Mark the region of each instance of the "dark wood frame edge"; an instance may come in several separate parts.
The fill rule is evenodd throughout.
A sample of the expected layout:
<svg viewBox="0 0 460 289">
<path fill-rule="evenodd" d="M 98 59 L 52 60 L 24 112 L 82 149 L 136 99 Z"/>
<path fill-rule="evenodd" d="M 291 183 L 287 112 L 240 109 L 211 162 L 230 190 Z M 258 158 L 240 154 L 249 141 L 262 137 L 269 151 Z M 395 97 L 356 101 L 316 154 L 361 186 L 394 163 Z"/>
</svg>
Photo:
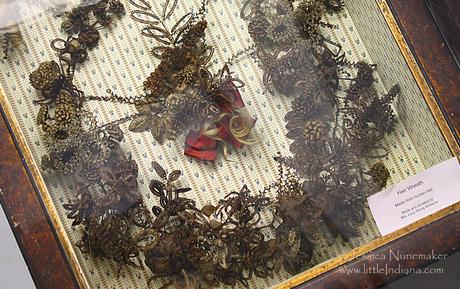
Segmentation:
<svg viewBox="0 0 460 289">
<path fill-rule="evenodd" d="M 16 138 L 10 125 L 3 108 L 0 106 L 1 119 L 0 130 L 1 139 L 0 144 L 3 149 L 1 154 L 10 154 L 10 157 L 16 157 L 12 164 L 7 164 L 5 158 L 0 158 L 0 172 L 4 171 L 7 173 L 1 176 L 0 184 L 4 184 L 11 180 L 10 185 L 3 186 L 0 196 L 0 203 L 5 212 L 8 222 L 20 249 L 35 285 L 39 289 L 79 289 L 78 283 L 62 246 L 60 242 L 35 182 L 28 166 L 26 163 Z M 26 217 L 33 218 L 37 223 L 29 223 L 35 227 L 29 229 L 36 233 L 32 238 L 28 237 L 29 232 L 25 232 L 21 225 Z M 17 210 L 18 206 L 23 206 L 23 202 L 27 202 L 28 210 L 34 209 L 34 215 L 26 216 L 25 214 L 21 215 Z M 35 254 L 34 251 L 38 248 L 33 248 L 27 239 L 35 239 L 35 245 L 40 244 L 47 245 L 39 253 Z M 21 189 L 22 199 L 13 199 L 18 185 Z M 42 257 L 42 261 L 47 261 L 47 266 L 40 265 L 37 255 Z M 16 176 L 12 174 L 11 169 L 18 173 L 21 177 Z M 15 177 L 23 182 L 14 182 Z M 62 270 L 59 272 L 50 272 L 57 269 Z M 37 233 L 37 227 L 43 229 Z M 34 193 L 32 200 L 29 194 Z M 50 264 L 59 268 L 51 268 Z M 34 200 L 36 203 L 29 203 Z M 8 186 L 8 191 L 4 188 Z"/>
<path fill-rule="evenodd" d="M 447 119 L 450 124 L 450 127 L 459 143 L 460 121 L 460 69 L 456 64 L 455 60 L 442 35 L 427 5 L 424 0 L 385 0 L 389 4 L 401 30 L 417 62 L 437 100 Z"/>
<path fill-rule="evenodd" d="M 391 11 L 394 16 L 397 23 L 401 30 L 401 32 L 405 39 L 409 48 L 412 53 L 417 64 L 421 69 L 420 69 L 442 113 L 450 129 L 453 134 L 456 141 L 460 146 L 460 137 L 456 131 L 456 127 L 453 122 L 442 101 L 429 75 L 421 61 L 420 57 L 409 36 L 407 32 L 404 28 L 401 20 L 393 4 L 391 4 L 398 1 L 386 0 Z M 431 17 L 432 23 L 435 27 L 436 24 L 435 19 Z M 438 32 L 441 37 L 441 32 L 436 28 Z M 460 127 L 457 127 L 457 130 L 460 130 Z M 432 16 L 428 10 L 430 16 Z M 442 38 L 444 42 L 444 37 L 442 37 Z M 450 49 L 449 51 L 449 52 L 451 56 Z"/>
<path fill-rule="evenodd" d="M 391 274 L 391 270 L 380 272 L 374 272 L 384 268 L 392 268 L 394 271 L 399 266 L 404 269 L 417 268 L 421 268 L 437 261 L 433 259 L 417 260 L 415 259 L 397 260 L 393 257 L 398 251 L 402 254 L 421 254 L 426 255 L 434 253 L 436 256 L 443 255 L 450 255 L 460 250 L 460 212 L 456 212 L 417 230 L 401 238 L 387 244 L 368 253 L 363 256 L 359 256 L 354 260 L 327 272 L 298 286 L 293 288 L 298 289 L 338 289 L 377 288 L 388 284 L 407 275 L 402 274 Z M 365 268 L 376 271 L 364 274 Z"/>
<path fill-rule="evenodd" d="M 435 22 L 438 27 L 439 31 L 447 45 L 460 71 L 460 55 L 457 55 L 457 57 L 455 57 L 455 52 L 453 51 L 457 51 L 459 50 L 450 45 L 447 39 L 449 35 L 446 33 L 449 33 L 442 28 L 441 27 L 442 25 L 445 29 L 447 27 L 443 26 L 447 23 L 441 22 L 439 18 L 438 17 L 436 10 L 435 12 L 435 7 L 433 7 L 432 2 L 429 1 L 431 0 L 425 0 L 425 2 Z M 451 0 L 435 0 L 440 2 L 453 1 Z M 459 3 L 460 6 L 460 2 L 456 2 Z M 451 31 L 449 32 L 453 32 L 455 31 Z"/>
</svg>

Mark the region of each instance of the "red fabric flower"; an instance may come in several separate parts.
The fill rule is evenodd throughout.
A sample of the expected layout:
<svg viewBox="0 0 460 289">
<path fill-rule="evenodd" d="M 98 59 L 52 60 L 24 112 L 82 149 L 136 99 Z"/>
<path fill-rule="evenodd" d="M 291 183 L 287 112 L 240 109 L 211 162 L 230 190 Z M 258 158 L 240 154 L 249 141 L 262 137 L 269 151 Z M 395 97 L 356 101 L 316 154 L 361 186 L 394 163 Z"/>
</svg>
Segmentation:
<svg viewBox="0 0 460 289">
<path fill-rule="evenodd" d="M 190 131 L 186 138 L 186 141 L 184 154 L 197 159 L 204 160 L 212 161 L 216 159 L 217 153 L 216 151 L 217 141 L 210 138 L 197 131 Z"/>
<path fill-rule="evenodd" d="M 233 135 L 230 127 L 230 123 L 233 116 L 238 114 L 237 111 L 245 107 L 245 105 L 237 88 L 232 81 L 228 81 L 219 89 L 215 95 L 215 100 L 218 105 L 220 110 L 224 115 L 215 126 L 218 130 L 215 138 L 211 138 L 205 135 L 203 131 L 190 131 L 186 138 L 184 154 L 191 157 L 202 160 L 213 161 L 216 159 L 217 155 L 216 149 L 218 140 L 216 138 L 220 139 L 224 142 L 228 143 L 238 149 L 242 148 L 244 145 Z M 256 121 L 251 119 L 249 125 L 251 129 L 255 122 Z"/>
</svg>

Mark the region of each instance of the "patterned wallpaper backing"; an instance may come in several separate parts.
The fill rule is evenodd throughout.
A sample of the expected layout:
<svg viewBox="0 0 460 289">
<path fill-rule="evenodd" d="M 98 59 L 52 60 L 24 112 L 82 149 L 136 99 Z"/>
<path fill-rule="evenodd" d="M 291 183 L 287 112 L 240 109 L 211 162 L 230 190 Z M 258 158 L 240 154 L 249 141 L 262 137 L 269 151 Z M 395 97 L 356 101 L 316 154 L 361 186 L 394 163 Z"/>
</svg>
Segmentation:
<svg viewBox="0 0 460 289">
<path fill-rule="evenodd" d="M 183 184 L 196 189 L 201 194 L 193 196 L 199 205 L 215 201 L 233 190 L 239 190 L 245 183 L 254 191 L 260 190 L 276 177 L 276 166 L 272 158 L 278 151 L 288 155 L 289 140 L 285 138 L 284 115 L 289 110 L 290 102 L 288 98 L 266 92 L 261 81 L 263 73 L 249 57 L 235 64 L 232 68 L 236 75 L 247 84 L 241 91 L 249 111 L 259 119 L 256 126 L 260 144 L 232 152 L 229 162 L 221 158 L 214 163 L 199 162 L 183 156 L 183 142 L 169 143 L 159 146 L 149 133 L 136 134 L 127 132 L 123 147 L 139 163 L 140 173 L 139 182 L 146 202 L 151 206 L 155 202 L 148 191 L 148 181 L 155 176 L 150 165 L 154 159 L 170 170 L 180 168 L 188 178 L 183 180 Z M 396 106 L 402 121 L 398 123 L 397 131 L 383 142 L 391 151 L 385 161 L 391 172 L 391 182 L 395 183 L 449 157 L 449 152 L 411 75 L 391 36 L 375 2 L 368 0 L 348 0 L 346 10 L 334 17 L 329 17 L 328 21 L 337 24 L 338 28 L 326 31 L 332 39 L 342 44 L 349 61 L 366 60 L 378 65 L 378 89 L 384 92 L 386 87 L 399 83 L 404 90 Z M 149 48 L 153 46 L 153 41 L 140 35 L 140 26 L 126 15 L 109 30 L 103 30 L 101 43 L 98 48 L 90 52 L 90 60 L 80 67 L 76 74 L 76 85 L 87 93 L 104 95 L 107 87 L 120 95 L 134 95 L 142 92 L 142 81 L 155 67 L 159 61 L 149 54 Z M 38 164 L 42 154 L 46 153 L 41 133 L 34 119 L 39 108 L 31 102 L 38 96 L 29 84 L 28 75 L 43 61 L 57 58 L 49 47 L 50 40 L 63 35 L 59 30 L 60 20 L 49 13 L 42 13 L 20 25 L 27 47 L 0 64 L 0 79 L 32 153 Z M 242 5 L 242 0 L 211 0 L 209 4 L 207 41 L 216 48 L 210 71 L 215 71 L 233 54 L 251 45 L 245 22 L 239 18 L 239 11 Z M 149 269 L 122 268 L 118 277 L 118 266 L 110 261 L 88 257 L 74 247 L 79 262 L 91 288 L 112 289 L 133 289 L 148 288 L 147 281 L 150 277 Z M 345 243 L 340 241 L 330 244 L 321 241 L 317 244 L 313 262 L 320 263 L 342 254 L 380 236 L 369 212 L 365 225 L 361 227 L 362 236 Z M 44 174 L 45 181 L 69 239 L 74 245 L 80 236 L 79 229 L 72 228 L 61 205 L 72 198 L 72 186 L 63 177 Z M 127 105 L 94 102 L 87 104 L 101 124 L 134 113 L 134 109 Z M 251 288 L 268 288 L 290 277 L 287 273 L 281 273 L 270 280 L 255 279 L 250 282 Z M 177 19 L 187 11 L 198 9 L 199 1 L 189 1 L 181 0 L 173 17 Z M 151 0 L 154 7 L 161 10 L 161 1 Z M 125 5 L 128 11 L 133 8 L 125 1 Z M 23 12 L 28 7 L 20 7 Z"/>
</svg>

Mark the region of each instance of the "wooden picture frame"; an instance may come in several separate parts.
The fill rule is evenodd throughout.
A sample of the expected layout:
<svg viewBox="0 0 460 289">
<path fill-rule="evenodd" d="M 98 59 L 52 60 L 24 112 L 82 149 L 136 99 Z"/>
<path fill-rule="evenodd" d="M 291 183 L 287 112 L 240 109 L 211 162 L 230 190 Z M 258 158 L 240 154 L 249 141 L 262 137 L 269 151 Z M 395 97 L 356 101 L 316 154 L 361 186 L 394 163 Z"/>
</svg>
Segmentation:
<svg viewBox="0 0 460 289">
<path fill-rule="evenodd" d="M 26 147 L 25 141 L 10 109 L 5 105 L 6 99 L 0 90 L 3 120 L 0 124 L 0 146 L 3 152 L 0 158 L 0 201 L 7 215 L 37 288 L 88 288 L 81 270 L 70 248 L 70 244 L 61 226 L 36 165 Z M 434 116 L 442 133 L 454 154 L 460 154 L 458 133 L 460 129 L 460 78 L 454 59 L 445 46 L 442 46 L 443 40 L 423 0 L 378 0 L 380 8 Z M 408 253 L 414 252 L 422 253 L 434 250 L 440 254 L 451 254 L 460 247 L 460 204 L 456 204 L 397 232 L 381 238 L 297 276 L 278 287 L 281 288 L 374 288 L 401 276 L 397 274 L 389 275 L 348 275 L 341 273 L 340 268 L 360 267 L 364 264 L 379 264 L 376 260 L 372 262 L 365 258 L 355 258 L 364 254 L 389 254 L 389 250 L 400 249 Z M 428 264 L 425 259 L 405 265 L 419 267 Z"/>
</svg>

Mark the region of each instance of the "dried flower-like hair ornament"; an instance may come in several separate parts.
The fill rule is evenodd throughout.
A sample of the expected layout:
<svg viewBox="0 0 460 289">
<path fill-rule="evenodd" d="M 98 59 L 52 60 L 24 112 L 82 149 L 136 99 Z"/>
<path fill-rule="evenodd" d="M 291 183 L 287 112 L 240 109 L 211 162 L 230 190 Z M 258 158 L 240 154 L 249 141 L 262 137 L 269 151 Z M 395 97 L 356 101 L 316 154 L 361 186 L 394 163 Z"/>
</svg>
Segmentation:
<svg viewBox="0 0 460 289">
<path fill-rule="evenodd" d="M 214 75 L 208 69 L 208 64 L 212 58 L 214 49 L 206 43 L 205 34 L 208 25 L 204 17 L 207 4 L 205 0 L 197 14 L 188 12 L 172 25 L 168 25 L 179 0 L 166 0 L 161 15 L 154 11 L 148 2 L 141 0 L 129 0 L 134 9 L 131 13 L 132 19 L 144 25 L 140 34 L 156 41 L 158 45 L 152 48 L 152 55 L 161 61 L 143 83 L 144 94 L 140 96 L 123 97 L 112 93 L 109 97 L 89 96 L 94 100 L 119 102 L 133 104 L 139 112 L 130 123 L 129 130 L 133 132 L 150 132 L 156 141 L 162 144 L 166 141 L 175 141 L 185 135 L 185 155 L 201 160 L 214 161 L 217 157 L 218 144 L 222 144 L 227 159 L 230 146 L 238 149 L 257 142 L 251 133 L 256 121 L 250 115 L 238 90 L 245 84 L 231 74 L 228 63 Z"/>
<path fill-rule="evenodd" d="M 380 162 L 368 170 L 365 165 L 366 160 L 385 157 L 388 152 L 380 143 L 384 136 L 394 131 L 396 124 L 396 118 L 392 104 L 399 92 L 399 86 L 392 87 L 387 94 L 380 96 L 374 85 L 375 79 L 373 73 L 375 66 L 364 62 L 351 63 L 347 61 L 341 47 L 323 35 L 322 29 L 334 29 L 333 25 L 322 21 L 327 13 L 339 13 L 343 8 L 343 1 L 323 0 L 302 0 L 298 1 L 276 0 L 247 0 L 241 11 L 241 17 L 248 22 L 248 31 L 256 46 L 255 58 L 264 71 L 263 82 L 268 91 L 293 98 L 291 109 L 285 116 L 287 132 L 287 138 L 292 140 L 290 147 L 291 157 L 277 156 L 277 160 L 291 169 L 303 180 L 298 199 L 288 213 L 295 215 L 305 202 L 315 205 L 318 209 L 313 218 L 323 234 L 331 239 L 341 235 L 345 241 L 358 235 L 357 227 L 365 222 L 365 202 L 368 195 L 386 185 L 389 174 L 385 166 Z"/>
<path fill-rule="evenodd" d="M 18 23 L 14 23 L 8 26 L 0 27 L 0 42 L 1 48 L 3 55 L 3 60 L 7 60 L 9 55 L 10 51 L 18 48 L 22 45 L 24 45 L 23 39 Z"/>
<path fill-rule="evenodd" d="M 73 200 L 63 205 L 74 225 L 83 225 L 83 236 L 77 245 L 81 250 L 94 256 L 108 258 L 122 265 L 127 264 L 140 267 L 134 260 L 146 246 L 137 242 L 138 236 L 140 229 L 146 229 L 148 215 L 138 188 L 138 167 L 136 162 L 122 150 L 120 144 L 125 137 L 119 125 L 130 120 L 131 116 L 102 125 L 97 125 L 94 115 L 85 109 L 84 104 L 91 99 L 74 85 L 74 73 L 77 66 L 88 60 L 88 51 L 96 47 L 100 39 L 98 29 L 110 25 L 114 17 L 119 17 L 125 13 L 121 2 L 114 0 L 103 0 L 94 4 L 75 8 L 64 14 L 62 29 L 70 35 L 65 39 L 58 38 L 52 41 L 51 46 L 58 54 L 59 60 L 42 62 L 37 69 L 30 74 L 30 83 L 40 94 L 40 98 L 35 102 L 41 106 L 36 119 L 44 133 L 49 152 L 42 159 L 42 168 L 47 171 L 72 175 L 74 194 Z"/>
<path fill-rule="evenodd" d="M 62 30 L 68 34 L 67 39 L 56 38 L 51 43 L 52 49 L 56 51 L 58 56 L 58 62 L 53 60 L 40 63 L 37 69 L 30 74 L 30 83 L 42 96 L 34 102 L 41 106 L 37 118 L 37 122 L 42 128 L 47 138 L 51 143 L 60 141 L 81 133 L 86 129 L 94 128 L 95 124 L 93 116 L 83 108 L 83 104 L 86 100 L 84 93 L 74 85 L 74 75 L 76 66 L 87 60 L 89 50 L 94 48 L 98 45 L 100 38 L 98 29 L 109 25 L 114 17 L 119 17 L 124 14 L 123 4 L 116 0 L 103 0 L 94 4 L 74 8 L 69 12 L 65 12 L 62 24 Z"/>
<path fill-rule="evenodd" d="M 22 46 L 26 46 L 24 42 L 23 36 L 21 32 L 20 25 L 25 20 L 20 18 L 16 11 L 19 11 L 19 6 L 16 1 L 8 0 L 0 0 L 0 16 L 1 20 L 0 33 L 0 61 L 7 61 L 11 53 L 18 49 Z"/>
<path fill-rule="evenodd" d="M 396 120 L 392 105 L 399 92 L 399 87 L 395 86 L 381 96 L 374 86 L 374 66 L 365 62 L 349 63 L 338 45 L 324 37 L 320 28 L 334 27 L 321 21 L 326 12 L 337 13 L 344 7 L 341 1 L 327 0 L 292 1 L 278 0 L 249 0 L 243 7 L 242 15 L 249 23 L 249 32 L 254 41 L 255 58 L 264 70 L 263 81 L 267 89 L 292 98 L 291 110 L 285 116 L 291 156 L 277 155 L 278 179 L 258 193 L 254 193 L 245 185 L 214 203 L 199 207 L 192 196 L 195 191 L 181 184 L 182 170 L 168 172 L 156 161 L 151 164 L 157 176 L 148 184 L 156 202 L 152 208 L 146 206 L 139 191 L 138 179 L 139 169 L 135 161 L 123 151 L 120 145 L 124 136 L 119 125 L 130 120 L 129 129 L 134 132 L 150 131 L 159 143 L 185 136 L 185 154 L 201 160 L 216 160 L 218 143 L 224 144 L 224 156 L 230 146 L 237 148 L 255 143 L 251 133 L 256 121 L 249 115 L 239 90 L 245 84 L 233 76 L 228 64 L 214 74 L 207 69 L 214 51 L 205 41 L 206 22 L 204 18 L 206 1 L 197 14 L 187 13 L 171 26 L 167 25 L 177 5 L 177 0 L 167 0 L 159 16 L 145 0 L 129 0 L 135 8 L 130 15 L 133 19 L 145 25 L 142 34 L 159 42 L 151 53 L 161 61 L 144 82 L 144 95 L 124 98 L 113 93 L 103 97 L 87 95 L 73 84 L 75 68 L 88 59 L 88 51 L 96 46 L 99 40 L 98 27 L 108 25 L 112 16 L 121 16 L 124 7 L 116 0 L 103 0 L 90 6 L 76 8 L 64 15 L 63 30 L 69 33 L 68 39 L 55 39 L 51 46 L 58 54 L 60 60 L 43 62 L 30 76 L 31 85 L 40 93 L 37 121 L 46 136 L 50 153 L 42 158 L 43 169 L 72 174 L 76 177 L 74 198 L 64 205 L 73 226 L 79 226 L 83 234 L 78 246 L 85 253 L 112 260 L 118 264 L 150 269 L 153 280 L 162 279 L 165 288 L 211 288 L 223 285 L 233 287 L 240 285 L 248 289 L 252 277 L 267 278 L 282 270 L 295 275 L 310 266 L 316 239 L 326 237 L 330 243 L 339 236 L 346 241 L 359 235 L 358 227 L 366 220 L 365 200 L 370 193 L 385 186 L 391 174 L 380 160 L 368 169 L 364 162 L 384 157 L 387 151 L 380 143 L 384 136 L 395 130 Z M 91 100 L 110 101 L 134 105 L 139 113 L 105 125 L 98 125 L 91 113 L 84 109 L 85 102 Z"/>
<path fill-rule="evenodd" d="M 121 17 L 125 12 L 122 4 L 115 0 L 103 0 L 94 4 L 74 8 L 69 12 L 65 12 L 61 30 L 69 34 L 66 39 L 56 38 L 51 43 L 52 49 L 56 51 L 58 56 L 58 61 L 43 61 L 29 76 L 30 84 L 40 93 L 40 98 L 34 102 L 40 106 L 37 116 L 37 122 L 45 135 L 45 141 L 49 149 L 49 154 L 42 157 L 42 167 L 46 170 L 51 170 L 62 173 L 75 173 L 80 175 L 85 183 L 91 184 L 100 177 L 99 167 L 105 163 L 111 156 L 112 152 L 119 149 L 119 143 L 123 138 L 123 134 L 118 125 L 127 120 L 120 120 L 102 126 L 98 126 L 94 115 L 83 106 L 87 100 L 85 93 L 77 88 L 74 83 L 74 76 L 76 67 L 88 59 L 88 50 L 95 48 L 100 40 L 98 29 L 109 25 L 114 17 Z"/>
<path fill-rule="evenodd" d="M 104 193 L 94 194 L 85 186 L 78 192 L 79 198 L 73 202 L 65 205 L 74 226 L 84 226 L 84 233 L 79 245 L 83 251 L 92 255 L 111 259 L 122 265 L 127 264 L 138 267 L 142 261 L 153 274 L 152 281 L 159 279 L 163 281 L 163 288 L 175 288 L 179 284 L 186 284 L 187 288 L 214 288 L 221 285 L 234 287 L 240 284 L 248 289 L 251 277 L 267 278 L 283 268 L 293 275 L 306 268 L 311 258 L 313 246 L 309 236 L 310 227 L 298 226 L 287 213 L 290 206 L 288 198 L 292 196 L 299 196 L 298 179 L 291 174 L 285 175 L 281 171 L 279 182 L 266 190 L 277 188 L 278 200 L 274 202 L 263 193 L 253 194 L 245 184 L 239 191 L 233 191 L 213 205 L 209 204 L 199 208 L 193 199 L 185 196 L 193 194 L 192 188 L 180 186 L 181 170 L 174 170 L 169 173 L 157 162 L 151 163 L 157 175 L 149 184 L 150 191 L 159 202 L 149 211 L 136 193 L 136 182 L 137 168 L 132 161 L 120 159 L 118 155 L 114 155 L 105 173 L 109 178 L 102 178 L 101 189 Z M 275 206 L 272 219 L 277 220 L 267 224 L 263 222 L 262 212 L 270 213 L 269 206 Z M 311 208 L 304 207 L 303 212 L 312 213 Z M 125 177 L 120 181 L 112 181 L 118 177 Z"/>
</svg>

